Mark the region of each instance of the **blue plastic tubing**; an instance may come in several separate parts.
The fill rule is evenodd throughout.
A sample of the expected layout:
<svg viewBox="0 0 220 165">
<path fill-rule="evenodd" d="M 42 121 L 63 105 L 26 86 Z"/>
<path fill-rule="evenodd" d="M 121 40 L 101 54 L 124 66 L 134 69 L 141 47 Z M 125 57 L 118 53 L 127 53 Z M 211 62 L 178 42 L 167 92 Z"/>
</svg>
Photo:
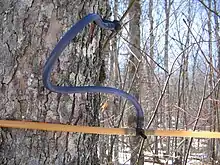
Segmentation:
<svg viewBox="0 0 220 165">
<path fill-rule="evenodd" d="M 91 22 L 94 22 L 102 28 L 104 29 L 111 30 L 115 30 L 117 25 L 113 22 L 105 20 L 102 19 L 99 15 L 95 14 L 89 14 L 80 20 L 67 31 L 57 44 L 51 53 L 45 64 L 43 72 L 43 82 L 45 87 L 49 90 L 53 92 L 65 94 L 81 93 L 85 93 L 87 92 L 92 93 L 96 93 L 98 92 L 103 93 L 112 94 L 124 97 L 125 98 L 131 102 L 134 106 L 136 110 L 137 122 L 137 128 L 140 128 L 139 129 L 143 127 L 144 114 L 142 109 L 136 98 L 129 94 L 121 90 L 114 88 L 110 87 L 98 86 L 57 86 L 52 84 L 50 80 L 50 75 L 52 71 L 54 64 L 57 60 L 60 55 L 65 48 L 78 33 L 82 31 L 83 28 Z"/>
</svg>

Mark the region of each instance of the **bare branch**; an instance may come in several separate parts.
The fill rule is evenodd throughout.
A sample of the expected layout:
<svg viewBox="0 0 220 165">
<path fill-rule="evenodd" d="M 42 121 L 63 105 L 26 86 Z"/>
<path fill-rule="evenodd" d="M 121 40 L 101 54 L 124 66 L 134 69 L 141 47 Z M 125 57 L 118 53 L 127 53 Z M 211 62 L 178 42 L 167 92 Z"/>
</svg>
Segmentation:
<svg viewBox="0 0 220 165">
<path fill-rule="evenodd" d="M 220 18 L 220 14 L 208 7 L 202 0 L 198 0 L 203 6 L 211 12 L 213 13 Z"/>
</svg>

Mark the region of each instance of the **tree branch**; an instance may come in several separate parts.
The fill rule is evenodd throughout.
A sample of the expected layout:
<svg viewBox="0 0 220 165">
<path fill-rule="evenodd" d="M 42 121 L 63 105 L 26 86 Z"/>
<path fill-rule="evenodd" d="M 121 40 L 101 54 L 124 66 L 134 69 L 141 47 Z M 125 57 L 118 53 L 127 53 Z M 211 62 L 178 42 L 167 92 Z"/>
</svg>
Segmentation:
<svg viewBox="0 0 220 165">
<path fill-rule="evenodd" d="M 208 7 L 202 0 L 198 0 L 203 6 L 211 12 L 213 13 L 220 18 L 220 14 L 217 12 Z"/>
</svg>

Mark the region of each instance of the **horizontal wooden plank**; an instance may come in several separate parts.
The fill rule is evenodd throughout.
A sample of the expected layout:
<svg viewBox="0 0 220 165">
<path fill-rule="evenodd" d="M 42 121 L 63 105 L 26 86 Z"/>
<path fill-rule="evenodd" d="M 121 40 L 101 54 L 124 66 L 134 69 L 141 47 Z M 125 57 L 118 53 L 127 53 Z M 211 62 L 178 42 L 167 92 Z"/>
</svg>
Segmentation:
<svg viewBox="0 0 220 165">
<path fill-rule="evenodd" d="M 98 127 L 80 126 L 61 124 L 56 124 L 40 122 L 25 121 L 5 120 L 0 120 L 0 127 L 7 127 L 11 128 L 28 129 L 36 130 L 53 131 L 69 132 L 84 133 L 93 134 L 114 135 L 122 135 L 135 136 L 136 134 L 136 130 L 132 128 L 110 128 Z M 195 131 L 175 130 L 145 130 L 145 134 L 148 136 L 159 136 L 180 137 L 184 137 L 203 138 L 220 138 L 220 132 L 199 131 Z"/>
<path fill-rule="evenodd" d="M 136 134 L 136 130 L 131 128 L 110 128 L 98 127 L 80 126 L 71 125 L 61 124 L 56 124 L 40 122 L 23 121 L 7 120 L 0 120 L 0 127 L 7 127 L 11 128 L 28 129 L 36 130 L 53 131 L 69 132 L 84 133 L 95 134 L 114 135 L 134 135 Z"/>
</svg>

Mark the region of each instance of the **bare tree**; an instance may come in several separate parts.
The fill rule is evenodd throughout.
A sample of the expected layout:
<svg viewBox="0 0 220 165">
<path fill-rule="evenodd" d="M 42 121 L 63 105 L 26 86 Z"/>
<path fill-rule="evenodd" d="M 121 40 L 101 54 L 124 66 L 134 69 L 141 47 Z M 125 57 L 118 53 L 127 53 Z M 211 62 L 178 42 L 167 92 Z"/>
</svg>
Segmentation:
<svg viewBox="0 0 220 165">
<path fill-rule="evenodd" d="M 165 13 L 166 17 L 165 24 L 165 35 L 164 52 L 164 67 L 167 72 L 165 72 L 165 81 L 168 77 L 169 66 L 168 63 L 169 59 L 168 55 L 169 51 L 169 34 L 170 18 L 170 14 L 171 6 L 173 1 L 169 0 L 165 0 Z M 166 128 L 171 128 L 171 114 L 170 109 L 169 94 L 169 83 L 166 90 L 166 92 L 164 100 L 165 107 L 164 109 L 166 113 Z M 170 145 L 171 145 L 170 141 L 170 137 L 168 137 L 167 142 L 167 154 L 170 153 Z"/>
<path fill-rule="evenodd" d="M 139 99 L 140 87 L 140 78 L 138 72 L 137 73 L 139 63 L 141 58 L 141 55 L 139 50 L 140 48 L 140 20 L 141 10 L 140 1 L 136 0 L 129 13 L 130 22 L 129 23 L 129 31 L 130 37 L 129 39 L 130 43 L 129 48 L 130 46 L 130 54 L 128 68 L 129 66 L 129 73 L 128 71 L 129 77 L 129 84 L 133 83 L 132 84 L 131 93 L 138 99 Z M 140 143 L 141 138 L 139 137 L 132 137 L 130 138 L 131 158 L 131 164 L 136 164 L 136 162 L 138 158 L 138 147 Z M 136 119 L 135 114 L 129 114 L 128 119 L 128 126 L 136 128 L 135 123 Z M 142 155 L 139 163 L 140 165 L 144 164 L 144 156 Z M 131 81 L 134 77 L 135 78 L 133 82 Z M 130 2 L 131 4 L 132 0 L 130 0 L 129 4 Z"/>
</svg>

